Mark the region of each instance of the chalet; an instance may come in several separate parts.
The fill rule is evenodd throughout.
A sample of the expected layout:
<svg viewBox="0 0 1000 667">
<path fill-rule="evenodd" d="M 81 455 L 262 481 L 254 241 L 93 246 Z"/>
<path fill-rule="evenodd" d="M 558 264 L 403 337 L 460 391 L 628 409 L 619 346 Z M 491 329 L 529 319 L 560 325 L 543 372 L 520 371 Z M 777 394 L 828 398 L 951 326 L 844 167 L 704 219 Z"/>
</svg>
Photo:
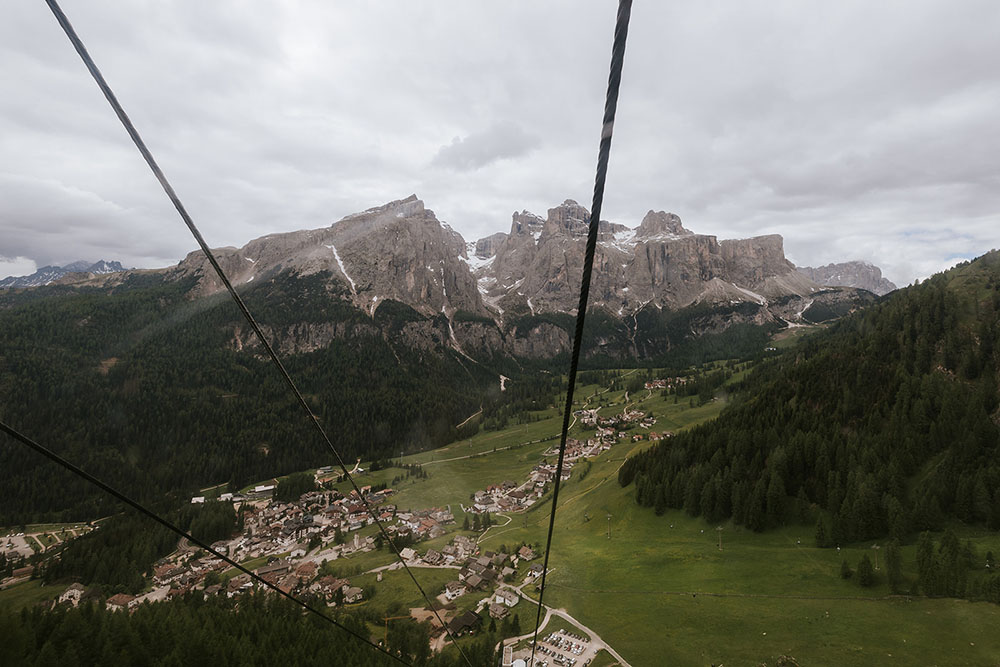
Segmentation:
<svg viewBox="0 0 1000 667">
<path fill-rule="evenodd" d="M 541 576 L 544 567 L 540 564 L 535 564 L 530 567 L 527 575 L 527 579 L 532 580 Z"/>
<path fill-rule="evenodd" d="M 464 583 L 457 581 L 451 581 L 446 584 L 444 593 L 447 600 L 451 601 L 466 593 L 466 586 Z"/>
<path fill-rule="evenodd" d="M 203 594 L 204 598 L 206 599 L 217 596 L 222 592 L 222 586 L 218 584 L 214 584 L 205 588 Z"/>
<path fill-rule="evenodd" d="M 78 605 L 82 596 L 86 591 L 85 587 L 78 583 L 71 584 L 59 597 L 58 600 L 61 603 L 68 603 L 75 607 Z"/>
<path fill-rule="evenodd" d="M 537 557 L 534 551 L 529 547 L 525 545 L 518 550 L 517 555 L 522 559 L 526 561 L 530 561 Z"/>
<path fill-rule="evenodd" d="M 430 517 L 441 524 L 445 524 L 454 522 L 454 516 L 452 512 L 446 509 L 438 509 L 431 513 Z"/>
<path fill-rule="evenodd" d="M 502 604 L 491 603 L 489 606 L 489 612 L 490 616 L 496 619 L 502 619 L 506 617 L 509 613 L 509 609 L 506 605 Z"/>
<path fill-rule="evenodd" d="M 253 588 L 253 584 L 248 575 L 242 574 L 229 580 L 226 589 L 226 593 L 227 597 L 232 597 L 237 594 L 251 591 Z"/>
<path fill-rule="evenodd" d="M 415 550 L 408 547 L 404 547 L 400 552 L 400 557 L 405 561 L 410 561 L 414 559 L 417 554 Z"/>
<path fill-rule="evenodd" d="M 271 564 L 259 567 L 255 572 L 259 577 L 264 578 L 268 575 L 279 576 L 286 574 L 291 570 L 291 562 L 279 560 Z"/>
<path fill-rule="evenodd" d="M 358 587 L 349 587 L 344 590 L 344 603 L 352 603 L 360 601 L 363 596 L 363 589 Z"/>
<path fill-rule="evenodd" d="M 106 601 L 106 609 L 110 611 L 118 611 L 128 609 L 130 605 L 135 598 L 129 594 L 120 593 L 113 596 Z"/>
<path fill-rule="evenodd" d="M 456 637 L 466 634 L 471 634 L 475 632 L 481 624 L 481 617 L 475 611 L 470 610 L 448 622 L 448 629 L 451 634 Z"/>
<path fill-rule="evenodd" d="M 277 581 L 277 586 L 279 590 L 287 595 L 292 593 L 298 586 L 300 582 L 297 576 L 293 574 L 286 574 Z"/>
<path fill-rule="evenodd" d="M 515 591 L 506 589 L 502 589 L 497 591 L 494 597 L 494 601 L 498 604 L 502 604 L 508 607 L 512 607 L 517 605 L 520 598 Z"/>
<path fill-rule="evenodd" d="M 295 571 L 295 573 L 303 583 L 310 581 L 316 576 L 317 567 L 316 563 L 310 561 L 301 564 Z"/>
<path fill-rule="evenodd" d="M 468 588 L 473 589 L 478 589 L 483 583 L 483 578 L 477 574 L 472 573 L 465 578 L 465 582 Z"/>
<path fill-rule="evenodd" d="M 441 553 L 433 549 L 429 549 L 423 558 L 424 562 L 430 565 L 438 565 L 442 563 L 444 559 Z"/>
</svg>

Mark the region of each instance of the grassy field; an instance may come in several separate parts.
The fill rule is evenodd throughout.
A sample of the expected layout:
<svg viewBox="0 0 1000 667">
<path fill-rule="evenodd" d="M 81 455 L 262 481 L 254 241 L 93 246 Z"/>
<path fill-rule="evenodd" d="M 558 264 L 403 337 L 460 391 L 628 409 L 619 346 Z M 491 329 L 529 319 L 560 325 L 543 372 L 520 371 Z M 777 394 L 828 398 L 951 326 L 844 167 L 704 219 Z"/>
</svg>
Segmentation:
<svg viewBox="0 0 1000 667">
<path fill-rule="evenodd" d="M 400 609 L 404 615 L 411 608 L 428 606 L 414 585 L 409 575 L 403 569 L 382 572 L 382 581 L 377 581 L 377 574 L 366 574 L 350 577 L 352 585 L 361 587 L 368 591 L 374 588 L 375 596 L 371 599 L 348 607 L 364 606 L 383 614 L 388 610 L 397 613 Z M 443 590 L 446 583 L 456 578 L 457 570 L 429 568 L 411 568 L 427 595 L 432 599 Z"/>
<path fill-rule="evenodd" d="M 593 460 L 591 471 L 581 482 L 576 476 L 562 488 L 545 603 L 565 609 L 599 634 L 634 665 L 685 664 L 770 664 L 780 655 L 793 655 L 803 664 L 867 665 L 894 662 L 901 664 L 1000 664 L 999 606 L 982 603 L 891 596 L 883 578 L 868 590 L 838 576 L 842 559 L 855 566 L 864 554 L 874 555 L 870 544 L 844 545 L 840 551 L 813 547 L 813 525 L 792 526 L 757 534 L 726 523 L 723 527 L 721 552 L 717 527 L 675 511 L 660 517 L 634 503 L 631 488 L 621 489 L 616 474 L 625 456 L 649 445 L 643 442 L 619 445 Z M 518 456 L 539 450 L 526 446 L 517 450 L 489 451 L 486 456 L 447 462 L 443 481 L 430 464 L 431 479 L 414 482 L 408 492 L 413 499 L 433 498 L 436 490 L 456 496 L 510 476 L 530 467 L 529 457 Z M 638 409 L 652 410 L 659 420 L 654 430 L 679 430 L 717 415 L 724 405 L 720 399 L 693 409 L 685 400 L 637 391 Z M 492 529 L 481 543 L 485 550 L 520 541 L 543 543 L 548 520 L 548 502 L 514 519 L 509 525 Z M 525 425 L 496 434 L 482 434 L 463 446 L 482 451 L 485 436 L 497 443 L 524 440 Z M 959 530 L 961 539 L 973 539 L 980 553 L 1000 551 L 1000 534 Z M 604 395 L 603 415 L 620 411 L 624 398 L 621 391 Z M 913 545 L 903 549 L 904 573 L 912 577 L 916 570 Z M 531 425 L 539 432 L 559 426 L 557 414 Z"/>
<path fill-rule="evenodd" d="M 868 590 L 839 577 L 839 565 L 844 558 L 854 566 L 863 554 L 872 554 L 870 544 L 847 546 L 840 551 L 812 547 L 812 526 L 789 527 L 760 534 L 724 525 L 723 551 L 719 551 L 717 527 L 675 511 L 660 517 L 632 502 L 631 489 L 620 489 L 614 474 L 617 464 L 603 465 L 600 457 L 585 481 L 567 484 L 560 502 L 546 604 L 565 609 L 597 632 L 634 665 L 679 664 L 754 664 L 786 653 L 807 664 L 869 665 L 894 660 L 904 664 L 997 664 L 1000 660 L 1000 636 L 990 629 L 1000 622 L 1000 606 L 962 601 L 892 598 L 883 580 Z M 492 540 L 542 541 L 548 516 L 542 512 L 483 542 L 488 549 Z M 981 551 L 997 549 L 998 535 L 971 535 Z M 912 575 L 916 568 L 913 546 L 903 550 L 904 571 Z M 611 539 L 607 536 L 610 513 Z"/>
<path fill-rule="evenodd" d="M 619 665 L 618 661 L 613 658 L 606 650 L 600 650 L 589 667 L 611 667 L 615 665 Z"/>
<path fill-rule="evenodd" d="M 855 567 L 863 555 L 875 556 L 870 543 L 842 546 L 841 550 L 813 547 L 814 524 L 788 526 L 758 534 L 727 523 L 722 525 L 722 551 L 717 526 L 672 510 L 660 517 L 633 502 L 634 487 L 620 488 L 616 474 L 626 457 L 650 445 L 642 441 L 621 444 L 593 459 L 587 476 L 576 474 L 561 489 L 545 603 L 568 611 L 635 665 L 690 664 L 757 665 L 790 654 L 803 665 L 1000 665 L 1000 606 L 956 600 L 891 596 L 882 574 L 870 589 L 839 577 L 842 560 Z M 557 409 L 548 408 L 501 432 L 485 432 L 438 450 L 404 457 L 402 462 L 422 464 L 429 477 L 392 480 L 406 473 L 397 467 L 357 475 L 358 484 L 391 484 L 398 492 L 389 500 L 403 509 L 450 505 L 459 526 L 464 518 L 460 508 L 474 491 L 509 478 L 521 483 L 546 450 L 554 445 L 562 422 Z M 723 397 L 694 408 L 688 399 L 639 390 L 626 401 L 623 393 L 592 386 L 579 388 L 577 406 L 600 407 L 601 414 L 616 414 L 627 404 L 656 415 L 657 423 L 651 430 L 677 432 L 716 416 L 726 406 Z M 389 550 L 358 554 L 331 562 L 331 568 L 359 586 L 376 588 L 375 598 L 361 605 L 380 611 L 426 604 L 404 571 L 384 572 L 382 582 L 364 571 L 393 562 Z M 481 549 L 492 550 L 522 542 L 544 544 L 551 502 L 546 500 L 528 512 L 501 519 L 482 539 Z M 31 582 L 0 593 L 0 606 L 27 605 L 56 593 Z M 454 569 L 415 568 L 413 572 L 431 598 L 458 574 Z M 982 556 L 988 549 L 1000 554 L 1000 534 L 965 527 L 956 530 L 961 540 L 971 539 Z M 535 617 L 530 603 L 523 601 L 516 608 L 523 632 L 529 632 Z M 903 573 L 912 579 L 916 570 L 914 546 L 903 548 Z M 483 595 L 465 595 L 455 602 L 459 611 L 473 606 Z M 417 548 L 440 548 L 454 536 L 454 532 Z M 616 661 L 602 652 L 594 665 L 612 665 Z M 574 426 L 572 437 L 586 438 L 590 433 Z M 564 622 L 556 617 L 546 632 Z"/>
<path fill-rule="evenodd" d="M 38 580 L 24 582 L 0 591 L 0 609 L 15 612 L 23 608 L 32 606 L 36 603 L 57 598 L 65 589 L 66 585 L 54 586 L 45 586 Z"/>
</svg>

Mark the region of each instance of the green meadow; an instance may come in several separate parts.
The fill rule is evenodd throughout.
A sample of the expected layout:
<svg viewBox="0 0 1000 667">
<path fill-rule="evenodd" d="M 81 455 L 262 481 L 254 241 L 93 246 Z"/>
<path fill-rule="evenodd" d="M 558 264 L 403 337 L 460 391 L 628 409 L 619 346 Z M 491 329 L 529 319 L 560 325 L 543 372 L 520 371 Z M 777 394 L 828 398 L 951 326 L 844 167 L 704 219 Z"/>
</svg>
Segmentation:
<svg viewBox="0 0 1000 667">
<path fill-rule="evenodd" d="M 874 560 L 872 544 L 842 545 L 841 550 L 815 548 L 813 523 L 757 533 L 730 524 L 719 526 L 672 510 L 660 517 L 633 502 L 633 489 L 618 486 L 617 471 L 625 457 L 649 445 L 645 442 L 619 444 L 591 461 L 591 469 L 583 479 L 577 474 L 561 488 L 545 604 L 566 610 L 605 639 L 633 665 L 690 664 L 773 664 L 780 655 L 792 655 L 802 664 L 868 665 L 897 663 L 902 664 L 971 665 L 1000 663 L 1000 607 L 986 603 L 891 595 L 881 570 L 873 588 L 862 588 L 853 580 L 840 579 L 840 564 L 846 559 L 853 569 L 865 553 Z M 431 478 L 403 483 L 395 500 L 403 508 L 464 502 L 473 491 L 504 479 L 522 480 L 550 443 L 522 444 L 559 429 L 562 419 L 552 412 L 547 417 L 497 433 L 483 433 L 443 450 L 420 455 Z M 659 421 L 652 429 L 678 431 L 716 416 L 725 403 L 719 398 L 700 407 L 644 390 L 631 397 L 638 409 L 653 411 Z M 547 501 L 504 525 L 492 528 L 481 540 L 484 550 L 523 542 L 544 543 L 551 504 Z M 1000 551 L 1000 535 L 967 528 L 958 532 L 961 540 L 972 539 L 981 554 Z M 602 415 L 620 411 L 625 401 L 621 391 L 603 394 Z M 916 570 L 914 546 L 903 548 L 903 573 L 912 579 Z M 465 452 L 484 455 L 444 462 Z M 574 429 L 574 437 L 586 437 L 586 432 Z"/>
</svg>

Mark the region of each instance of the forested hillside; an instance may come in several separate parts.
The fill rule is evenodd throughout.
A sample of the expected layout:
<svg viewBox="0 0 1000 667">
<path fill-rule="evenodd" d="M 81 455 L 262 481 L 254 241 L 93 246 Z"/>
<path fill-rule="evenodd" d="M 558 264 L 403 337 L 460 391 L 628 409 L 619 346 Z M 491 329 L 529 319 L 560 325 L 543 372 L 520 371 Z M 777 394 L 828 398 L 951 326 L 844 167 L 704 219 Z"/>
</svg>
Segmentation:
<svg viewBox="0 0 1000 667">
<path fill-rule="evenodd" d="M 0 294 L 0 411 L 5 421 L 128 493 L 148 498 L 227 481 L 239 484 L 334 461 L 271 364 L 254 345 L 234 305 L 223 295 L 193 300 L 186 297 L 191 281 L 169 282 L 135 275 L 129 284 L 110 290 L 51 287 Z M 496 373 L 444 347 L 428 350 L 399 341 L 410 322 L 427 320 L 402 304 L 384 303 L 372 318 L 336 297 L 337 283 L 315 276 L 304 278 L 282 275 L 246 291 L 247 303 L 280 347 L 291 330 L 325 326 L 338 328 L 327 345 L 283 355 L 287 367 L 345 459 L 437 446 L 458 436 L 454 427 L 479 408 L 486 396 L 500 392 Z M 9 439 L 0 444 L 0 525 L 53 519 L 94 518 L 110 511 L 100 493 Z"/>
<path fill-rule="evenodd" d="M 728 518 L 756 530 L 798 520 L 817 520 L 812 505 L 826 511 L 819 515 L 821 536 L 829 545 L 885 536 L 905 540 L 916 531 L 942 528 L 950 518 L 1000 529 L 1000 438 L 997 383 L 1000 349 L 1000 253 L 994 252 L 884 298 L 878 305 L 843 319 L 826 332 L 811 336 L 778 358 L 761 364 L 739 387 L 734 403 L 715 421 L 660 444 L 629 460 L 619 472 L 621 485 L 635 484 L 635 500 L 662 513 L 669 506 L 716 521 Z"/>
<path fill-rule="evenodd" d="M 361 667 L 401 664 L 337 628 L 279 597 L 260 595 L 242 597 L 238 603 L 221 597 L 203 602 L 200 591 L 182 599 L 139 607 L 133 614 L 108 612 L 102 605 L 85 604 L 75 609 L 60 608 L 50 613 L 37 608 L 18 616 L 0 611 L 0 664 L 49 666 L 92 665 L 142 665 L 172 667 L 186 665 L 240 666 L 307 665 L 329 664 Z M 403 657 L 404 663 L 445 667 L 467 664 L 455 651 L 440 655 L 430 655 L 427 625 L 396 621 L 388 635 L 388 650 Z M 338 622 L 364 637 L 370 634 L 370 626 L 382 623 L 382 619 L 361 609 L 337 616 Z M 500 638 L 489 636 L 468 643 L 463 649 L 477 666 L 492 663 L 492 643 Z"/>
</svg>

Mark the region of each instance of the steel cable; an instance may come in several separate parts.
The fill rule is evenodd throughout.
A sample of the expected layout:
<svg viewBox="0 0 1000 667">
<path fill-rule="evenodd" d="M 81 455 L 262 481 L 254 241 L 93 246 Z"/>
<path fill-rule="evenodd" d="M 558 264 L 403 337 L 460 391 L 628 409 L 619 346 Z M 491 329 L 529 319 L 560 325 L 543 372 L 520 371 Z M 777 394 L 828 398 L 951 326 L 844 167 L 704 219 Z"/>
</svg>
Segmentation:
<svg viewBox="0 0 1000 667">
<path fill-rule="evenodd" d="M 599 151 L 591 212 L 572 352 L 558 458 L 554 480 L 551 510 L 541 575 L 538 605 L 532 643 L 531 665 L 535 665 L 535 654 L 542 613 L 546 579 L 553 535 L 559 491 L 573 403 L 575 385 L 580 355 L 594 259 L 595 254 L 609 158 L 624 58 L 632 0 L 620 0 L 618 9 Z"/>
<path fill-rule="evenodd" d="M 246 305 L 231 283 L 181 201 L 160 168 L 140 135 L 56 0 L 45 0 L 52 12 L 142 156 L 211 264 L 216 273 L 260 341 L 285 381 L 334 456 L 339 466 L 368 512 L 432 612 L 470 667 L 471 661 L 448 627 L 443 621 L 434 605 L 413 573 L 406 564 L 398 549 L 350 473 L 344 461 L 314 414 Z"/>
</svg>

